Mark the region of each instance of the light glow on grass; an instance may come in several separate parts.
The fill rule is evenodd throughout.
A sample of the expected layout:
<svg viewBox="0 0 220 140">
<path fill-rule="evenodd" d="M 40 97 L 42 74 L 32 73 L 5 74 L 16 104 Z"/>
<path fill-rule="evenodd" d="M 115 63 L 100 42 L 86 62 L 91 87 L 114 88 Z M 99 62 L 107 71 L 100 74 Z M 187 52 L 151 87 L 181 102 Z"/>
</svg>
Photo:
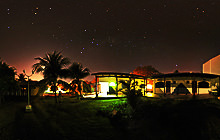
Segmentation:
<svg viewBox="0 0 220 140">
<path fill-rule="evenodd" d="M 149 92 L 145 95 L 148 97 L 154 97 L 154 94 Z"/>
</svg>

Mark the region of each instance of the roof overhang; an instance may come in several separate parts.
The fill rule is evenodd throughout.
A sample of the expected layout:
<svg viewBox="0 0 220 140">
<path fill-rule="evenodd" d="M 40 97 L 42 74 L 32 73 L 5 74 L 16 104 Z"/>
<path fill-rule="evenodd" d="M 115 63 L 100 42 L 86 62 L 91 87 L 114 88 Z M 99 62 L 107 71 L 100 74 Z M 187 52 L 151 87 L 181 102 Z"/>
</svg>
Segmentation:
<svg viewBox="0 0 220 140">
<path fill-rule="evenodd" d="M 207 78 L 212 79 L 220 77 L 220 75 L 209 74 L 205 73 L 167 73 L 169 74 L 164 74 L 156 75 L 152 77 L 153 79 L 160 78 L 169 78 L 180 77 L 184 77 L 199 78 Z"/>
<path fill-rule="evenodd" d="M 99 72 L 91 74 L 94 75 L 97 77 L 112 77 L 125 78 L 129 78 L 142 79 L 146 79 L 146 77 L 144 76 L 132 74 L 127 73 L 123 73 L 111 72 Z"/>
</svg>

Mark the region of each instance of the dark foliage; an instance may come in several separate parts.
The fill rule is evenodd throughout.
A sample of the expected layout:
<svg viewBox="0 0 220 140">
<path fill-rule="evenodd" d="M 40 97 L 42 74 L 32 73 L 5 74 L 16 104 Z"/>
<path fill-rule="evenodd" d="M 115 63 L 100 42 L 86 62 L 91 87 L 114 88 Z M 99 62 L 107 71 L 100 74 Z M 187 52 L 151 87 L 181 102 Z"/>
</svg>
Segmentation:
<svg viewBox="0 0 220 140">
<path fill-rule="evenodd" d="M 15 79 L 16 71 L 15 73 L 15 68 L 13 67 L 11 67 L 7 64 L 1 60 L 0 61 L 0 103 L 3 102 L 4 102 L 4 97 L 6 94 L 9 95 L 14 95 L 18 89 L 19 88 L 18 85 L 17 81 Z"/>
<path fill-rule="evenodd" d="M 79 96 L 77 96 L 79 100 L 79 97 L 82 96 L 82 80 L 80 80 L 90 75 L 90 72 L 88 68 L 83 68 L 82 64 L 74 62 L 68 69 L 67 71 L 67 75 L 66 77 L 73 79 L 71 83 L 75 88 L 74 88 L 76 91 L 76 86 L 79 92 L 78 95 L 81 95 Z"/>
<path fill-rule="evenodd" d="M 161 73 L 152 66 L 150 65 L 146 66 L 139 66 L 135 68 L 135 71 L 134 69 L 132 73 L 135 74 L 149 77 L 154 75 L 161 74 Z"/>
</svg>

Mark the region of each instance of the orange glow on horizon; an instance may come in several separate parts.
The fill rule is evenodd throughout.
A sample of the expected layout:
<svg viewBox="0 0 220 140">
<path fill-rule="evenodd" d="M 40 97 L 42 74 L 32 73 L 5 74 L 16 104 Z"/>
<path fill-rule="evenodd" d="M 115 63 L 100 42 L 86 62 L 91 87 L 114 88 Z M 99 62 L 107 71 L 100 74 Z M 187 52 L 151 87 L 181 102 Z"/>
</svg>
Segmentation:
<svg viewBox="0 0 220 140">
<path fill-rule="evenodd" d="M 41 74 L 35 74 L 31 76 L 31 80 L 34 80 L 39 81 L 43 79 L 43 75 Z"/>
</svg>

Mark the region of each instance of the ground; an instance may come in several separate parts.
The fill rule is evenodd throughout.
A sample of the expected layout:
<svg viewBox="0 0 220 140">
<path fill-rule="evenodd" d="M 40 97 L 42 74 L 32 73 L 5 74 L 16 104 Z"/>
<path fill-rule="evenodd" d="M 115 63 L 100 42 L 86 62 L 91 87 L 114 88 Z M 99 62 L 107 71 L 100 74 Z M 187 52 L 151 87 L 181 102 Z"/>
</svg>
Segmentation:
<svg viewBox="0 0 220 140">
<path fill-rule="evenodd" d="M 49 97 L 47 98 L 32 98 L 31 102 L 33 107 L 33 112 L 27 113 L 25 111 L 26 99 L 17 99 L 0 106 L 0 139 L 3 140 L 15 140 L 60 139 L 64 140 L 75 139 L 154 139 L 220 139 L 220 101 L 215 98 L 197 100 L 185 100 L 163 99 L 141 98 L 136 101 L 132 108 L 127 102 L 126 98 L 106 100 L 79 100 L 69 97 L 64 97 L 61 104 L 55 104 L 54 97 Z"/>
</svg>

